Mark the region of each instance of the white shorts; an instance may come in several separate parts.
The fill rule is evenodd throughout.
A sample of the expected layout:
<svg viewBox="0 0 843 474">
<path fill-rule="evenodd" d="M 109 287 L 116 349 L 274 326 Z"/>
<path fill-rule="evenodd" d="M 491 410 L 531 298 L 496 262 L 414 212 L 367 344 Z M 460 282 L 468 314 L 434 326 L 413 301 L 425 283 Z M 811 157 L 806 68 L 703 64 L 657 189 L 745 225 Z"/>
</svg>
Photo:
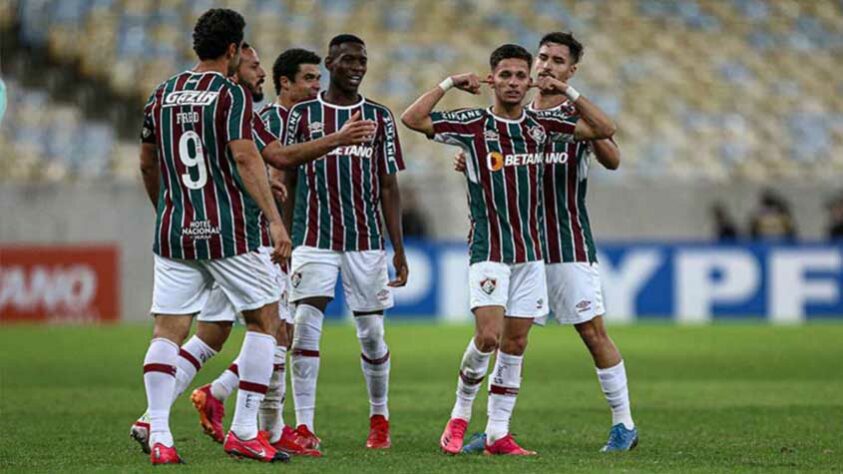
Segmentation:
<svg viewBox="0 0 843 474">
<path fill-rule="evenodd" d="M 350 310 L 357 312 L 373 312 L 391 308 L 394 304 L 392 291 L 388 286 L 387 258 L 385 250 L 351 251 L 343 252 L 306 246 L 299 246 L 293 250 L 290 277 L 290 302 L 294 303 L 305 298 L 318 297 L 333 297 L 338 276 L 341 272 L 345 299 Z"/>
<path fill-rule="evenodd" d="M 197 313 L 204 308 L 216 283 L 237 312 L 256 309 L 279 300 L 281 293 L 276 281 L 274 266 L 268 254 L 255 251 L 223 259 L 207 260 L 189 260 L 171 259 L 154 255 L 154 283 L 151 313 L 156 314 L 189 315 Z"/>
<path fill-rule="evenodd" d="M 197 321 L 214 323 L 215 322 L 234 322 L 236 319 L 242 321 L 239 317 L 240 313 L 236 311 L 234 307 L 227 297 L 225 293 L 218 284 L 214 284 L 205 306 L 201 310 L 197 317 Z M 279 318 L 283 321 L 289 324 L 293 324 L 292 312 L 288 303 L 288 298 L 289 278 L 279 265 L 272 264 L 276 287 L 281 291 L 278 307 Z M 258 251 L 271 257 L 272 248 L 261 247 Z"/>
<path fill-rule="evenodd" d="M 572 262 L 570 263 L 546 264 L 546 270 L 550 309 L 557 321 L 562 324 L 579 324 L 590 320 L 605 313 L 598 263 Z M 544 325 L 545 319 L 536 323 Z"/>
<path fill-rule="evenodd" d="M 469 268 L 470 306 L 472 310 L 478 307 L 487 306 L 504 306 L 506 316 L 529 318 L 538 318 L 546 315 L 548 311 L 544 262 L 540 261 L 517 264 L 508 264 L 488 261 L 473 263 Z"/>
</svg>

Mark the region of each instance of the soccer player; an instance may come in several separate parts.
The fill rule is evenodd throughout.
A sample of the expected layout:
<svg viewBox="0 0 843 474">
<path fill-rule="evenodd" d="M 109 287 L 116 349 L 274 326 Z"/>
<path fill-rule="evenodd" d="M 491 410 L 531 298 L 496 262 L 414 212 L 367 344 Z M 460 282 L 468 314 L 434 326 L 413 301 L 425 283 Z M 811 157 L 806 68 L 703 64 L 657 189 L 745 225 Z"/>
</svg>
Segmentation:
<svg viewBox="0 0 843 474">
<path fill-rule="evenodd" d="M 276 451 L 257 430 L 257 409 L 266 392 L 271 376 L 279 296 L 273 265 L 289 256 L 291 243 L 274 202 L 264 164 L 252 139 L 252 97 L 243 87 L 227 79 L 238 66 L 245 22 L 239 13 L 226 9 L 212 9 L 201 15 L 192 34 L 199 63 L 194 69 L 173 76 L 155 89 L 145 107 L 140 158 L 144 184 L 157 213 L 154 247 L 153 336 L 144 361 L 144 378 L 150 423 L 151 464 L 181 463 L 169 426 L 169 414 L 174 392 L 180 345 L 188 335 L 193 317 L 204 306 L 215 283 L 244 318 L 248 329 L 239 355 L 240 379 L 235 415 L 224 448 L 230 454 L 270 462 L 287 456 L 276 457 Z M 266 221 L 274 248 L 271 254 L 257 251 Z"/>
<path fill-rule="evenodd" d="M 329 88 L 314 100 L 297 104 L 289 113 L 285 142 L 289 145 L 317 139 L 339 128 L 356 114 L 377 123 L 377 131 L 365 144 L 335 148 L 319 160 L 300 167 L 296 176 L 293 228 L 294 249 L 292 263 L 290 301 L 296 303 L 295 326 L 291 355 L 293 391 L 298 433 L 311 449 L 318 447 L 321 441 L 314 433 L 315 398 L 319 365 L 319 351 L 324 311 L 333 296 L 337 278 L 341 272 L 346 300 L 353 313 L 361 348 L 361 364 L 369 395 L 370 409 L 370 428 L 366 446 L 372 449 L 390 448 L 391 444 L 387 403 L 390 362 L 389 350 L 384 338 L 383 311 L 393 306 L 391 288 L 405 285 L 408 273 L 400 221 L 400 197 L 396 173 L 405 167 L 393 115 L 386 107 L 361 96 L 357 91 L 367 71 L 367 54 L 364 42 L 356 36 L 344 34 L 331 39 L 325 65 L 330 73 Z M 389 282 L 381 219 L 382 211 L 394 251 L 395 280 Z"/>
<path fill-rule="evenodd" d="M 321 73 L 319 67 L 321 58 L 313 52 L 300 49 L 290 49 L 279 55 L 273 65 L 272 75 L 277 97 L 275 101 L 264 106 L 259 114 L 271 134 L 282 138 L 290 107 L 299 102 L 315 98 L 320 88 Z M 293 320 L 288 308 L 282 317 L 285 328 L 278 331 L 273 375 L 267 395 L 259 411 L 259 427 L 269 433 L 269 442 L 278 449 L 293 454 L 312 456 L 322 455 L 318 450 L 305 448 L 298 444 L 298 437 L 294 429 L 284 424 L 282 415 L 285 396 L 285 370 L 286 354 L 293 331 Z M 236 361 L 214 381 L 194 391 L 197 400 L 208 401 L 206 418 L 213 421 L 213 432 L 221 432 L 222 409 L 224 401 L 237 386 L 237 366 Z M 337 139 L 340 145 L 357 143 L 374 133 L 373 122 L 346 123 L 354 133 L 346 139 Z M 286 208 L 282 214 L 288 228 L 291 211 Z M 281 173 L 280 180 L 287 171 L 271 168 L 270 174 Z M 328 135 L 333 139 L 344 135 Z M 285 275 L 284 289 L 288 288 Z M 311 158 L 321 156 L 310 153 Z"/>
<path fill-rule="evenodd" d="M 638 435 L 631 413 L 625 368 L 619 351 L 607 333 L 603 320 L 604 308 L 595 247 L 585 203 L 589 159 L 592 154 L 601 165 L 610 170 L 617 169 L 620 164 L 620 150 L 612 138 L 592 141 L 552 145 L 551 153 L 567 153 L 567 161 L 547 164 L 544 177 L 544 215 L 546 238 L 545 259 L 550 309 L 560 323 L 573 324 L 592 356 L 601 388 L 611 408 L 612 422 L 609 439 L 600 451 L 606 452 L 631 450 L 637 445 Z M 557 87 L 541 89 L 528 107 L 539 114 L 550 113 L 578 114 L 582 107 L 597 107 L 566 85 L 576 72 L 584 50 L 582 44 L 569 33 L 555 32 L 546 35 L 541 39 L 534 67 L 538 76 L 552 80 Z M 457 170 L 464 170 L 465 157 L 459 157 Z"/>
<path fill-rule="evenodd" d="M 459 146 L 468 155 L 466 172 L 471 219 L 469 284 L 472 310 L 476 321 L 475 334 L 464 353 L 458 379 L 457 400 L 439 444 L 443 451 L 452 455 L 460 452 L 475 397 L 486 374 L 491 353 L 498 349 L 493 375 L 490 379 L 485 451 L 490 454 L 513 455 L 531 455 L 535 452 L 521 448 L 509 433 L 509 425 L 521 381 L 521 368 L 529 331 L 534 319 L 547 315 L 547 295 L 541 242 L 543 238 L 540 210 L 545 160 L 562 158 L 544 153 L 548 142 L 564 143 L 606 137 L 615 131 L 612 122 L 594 125 L 588 120 L 549 114 L 541 117 L 523 107 L 524 96 L 531 85 L 530 70 L 532 56 L 521 46 L 507 44 L 496 49 L 490 56 L 491 73 L 485 81 L 471 73 L 448 77 L 437 87 L 424 94 L 403 113 L 402 123 L 438 142 Z M 490 84 L 494 92 L 494 105 L 487 109 L 462 109 L 445 112 L 433 112 L 435 106 L 452 87 L 475 94 L 479 93 L 482 82 Z"/>
<path fill-rule="evenodd" d="M 173 401 L 186 389 L 204 364 L 221 350 L 228 337 L 237 312 L 219 287 L 215 285 L 206 305 L 199 314 L 196 333 L 180 348 Z M 268 391 L 259 410 L 259 429 L 269 433 L 269 441 L 276 448 L 291 454 L 316 455 L 320 453 L 302 448 L 294 443 L 295 437 L 292 428 L 283 429 L 282 411 L 284 394 L 284 363 L 292 324 L 282 324 L 277 328 L 273 372 Z M 207 434 L 220 443 L 224 440 L 222 421 L 224 415 L 224 401 L 238 385 L 238 368 L 236 360 L 214 383 L 203 386 L 194 391 L 191 398 L 200 415 L 200 423 Z M 274 125 L 271 132 L 258 115 L 253 115 L 253 138 L 264 159 L 278 166 L 293 167 L 308 158 L 294 147 L 282 147 L 278 138 L 284 126 Z M 249 91 L 256 102 L 263 100 L 262 85 L 266 77 L 256 50 L 244 42 L 241 47 L 240 63 L 233 79 Z M 314 141 L 316 146 L 329 147 L 338 144 L 359 144 L 374 131 L 374 123 L 365 121 L 349 122 L 341 131 L 323 138 L 323 144 Z M 286 323 L 292 322 L 286 299 L 288 280 L 286 272 L 275 265 L 275 277 L 282 296 L 279 305 L 279 316 Z M 129 435 L 139 443 L 145 452 L 149 452 L 149 426 L 148 413 L 144 413 L 132 426 Z M 269 246 L 267 235 L 263 231 L 261 247 L 262 252 Z M 314 86 L 308 75 L 309 85 L 298 89 Z M 304 93 L 299 91 L 296 100 L 300 100 Z M 318 91 L 318 76 L 315 89 L 312 96 Z M 276 62 L 275 68 L 279 67 L 280 58 Z M 285 218 L 285 227 L 290 227 Z M 320 59 L 316 56 L 317 66 Z"/>
</svg>

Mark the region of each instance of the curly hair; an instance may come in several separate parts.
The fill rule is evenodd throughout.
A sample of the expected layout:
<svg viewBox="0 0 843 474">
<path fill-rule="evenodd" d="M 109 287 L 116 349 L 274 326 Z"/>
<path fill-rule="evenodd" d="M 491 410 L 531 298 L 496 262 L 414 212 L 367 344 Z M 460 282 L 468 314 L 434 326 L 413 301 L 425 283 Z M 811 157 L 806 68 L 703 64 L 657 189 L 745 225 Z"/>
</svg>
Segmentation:
<svg viewBox="0 0 843 474">
<path fill-rule="evenodd" d="M 272 71 L 273 83 L 275 88 L 276 94 L 280 94 L 281 88 L 281 77 L 287 77 L 291 82 L 295 82 L 295 76 L 299 71 L 301 64 L 312 64 L 319 65 L 322 59 L 315 53 L 308 50 L 296 48 L 292 48 L 281 53 L 276 59 L 273 65 Z"/>
<path fill-rule="evenodd" d="M 193 34 L 193 48 L 200 60 L 209 60 L 218 58 L 224 55 L 230 44 L 240 45 L 244 36 L 245 20 L 238 12 L 228 9 L 211 9 L 202 14 L 196 23 Z"/>
</svg>

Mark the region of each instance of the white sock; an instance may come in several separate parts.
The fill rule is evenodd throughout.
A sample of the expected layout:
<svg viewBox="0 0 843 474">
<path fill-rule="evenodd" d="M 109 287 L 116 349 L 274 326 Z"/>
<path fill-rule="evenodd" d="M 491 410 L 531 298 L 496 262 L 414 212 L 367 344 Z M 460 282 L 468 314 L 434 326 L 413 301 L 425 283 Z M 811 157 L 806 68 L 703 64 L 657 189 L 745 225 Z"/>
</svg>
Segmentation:
<svg viewBox="0 0 843 474">
<path fill-rule="evenodd" d="M 169 447 L 173 445 L 173 439 L 169 425 L 170 408 L 175 384 L 176 365 L 179 351 L 179 346 L 170 340 L 162 338 L 155 338 L 151 341 L 144 360 L 143 376 L 148 405 L 147 410 L 150 422 L 150 447 L 159 442 Z"/>
<path fill-rule="evenodd" d="M 384 338 L 384 332 L 383 315 L 376 314 L 354 317 L 358 337 L 361 347 L 361 367 L 365 379 L 370 401 L 370 416 L 379 415 L 389 418 L 388 403 L 388 392 L 390 368 L 390 354 Z"/>
<path fill-rule="evenodd" d="M 292 385 L 297 425 L 305 425 L 313 433 L 313 427 L 315 410 L 316 388 L 320 363 L 319 350 L 323 319 L 323 314 L 316 307 L 300 303 L 296 308 L 294 336 L 291 352 L 292 380 Z"/>
<path fill-rule="evenodd" d="M 624 364 L 622 360 L 621 362 L 612 367 L 604 369 L 596 368 L 597 375 L 603 392 L 610 407 L 612 412 L 612 426 L 622 422 L 627 429 L 633 429 L 635 425 L 632 418 L 627 383 L 627 378 Z"/>
<path fill-rule="evenodd" d="M 491 352 L 485 353 L 481 352 L 477 348 L 473 337 L 467 347 L 462 359 L 458 380 L 458 385 L 456 393 L 456 401 L 451 414 L 451 418 L 458 418 L 470 421 L 472 413 L 472 409 L 473 403 L 480 388 L 484 377 L 487 373 Z"/>
<path fill-rule="evenodd" d="M 280 346 L 276 346 L 274 351 L 273 366 L 273 371 L 266 395 L 260 405 L 258 415 L 258 426 L 261 431 L 266 431 L 270 434 L 269 439 L 270 443 L 275 443 L 280 439 L 284 425 L 283 416 L 283 407 L 285 395 L 285 365 L 287 348 Z"/>
<path fill-rule="evenodd" d="M 242 440 L 254 439 L 258 435 L 257 418 L 258 408 L 267 391 L 272 372 L 272 362 L 273 354 L 276 343 L 274 337 L 266 334 L 249 331 L 245 337 L 238 360 L 238 366 L 240 378 L 236 407 L 231 426 L 231 431 Z"/>
<path fill-rule="evenodd" d="M 203 341 L 194 334 L 180 349 L 177 364 L 176 381 L 173 396 L 173 402 L 182 394 L 194 379 L 197 373 L 207 361 L 218 353 L 210 347 Z"/>
<path fill-rule="evenodd" d="M 489 381 L 488 420 L 486 429 L 487 439 L 487 444 L 491 444 L 504 437 L 508 434 L 510 421 L 520 387 L 523 356 L 515 356 L 498 351 L 497 357 L 492 376 Z"/>
<path fill-rule="evenodd" d="M 239 366 L 238 368 L 239 357 L 211 383 L 210 391 L 213 396 L 219 400 L 224 402 L 238 385 L 239 383 Z"/>
</svg>

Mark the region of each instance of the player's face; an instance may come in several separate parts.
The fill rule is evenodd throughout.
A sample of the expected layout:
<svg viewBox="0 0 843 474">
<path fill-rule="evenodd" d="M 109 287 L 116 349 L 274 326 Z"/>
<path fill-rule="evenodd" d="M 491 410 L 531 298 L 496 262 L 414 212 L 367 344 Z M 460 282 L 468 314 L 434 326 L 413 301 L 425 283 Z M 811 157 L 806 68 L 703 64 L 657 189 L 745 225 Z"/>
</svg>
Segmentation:
<svg viewBox="0 0 843 474">
<path fill-rule="evenodd" d="M 290 94 L 293 101 L 298 102 L 315 98 L 320 90 L 321 84 L 321 72 L 319 66 L 315 64 L 300 64 L 299 69 L 295 76 L 295 81 L 290 86 Z"/>
<path fill-rule="evenodd" d="M 330 73 L 332 84 L 347 92 L 356 92 L 367 70 L 367 55 L 365 46 L 355 43 L 343 43 L 332 48 L 331 53 L 326 60 L 326 66 Z"/>
<path fill-rule="evenodd" d="M 577 65 L 573 63 L 571 54 L 568 46 L 555 43 L 546 43 L 540 47 L 538 53 L 534 61 L 534 66 L 537 76 L 550 76 L 562 82 L 567 82 L 575 73 L 577 69 Z"/>
<path fill-rule="evenodd" d="M 527 92 L 531 84 L 531 80 L 528 62 L 522 59 L 511 58 L 500 61 L 490 76 L 493 82 L 492 86 L 497 100 L 504 104 L 511 105 L 516 105 L 522 103 Z"/>
<path fill-rule="evenodd" d="M 260 102 L 263 98 L 263 91 L 262 87 L 265 80 L 266 74 L 260 63 L 259 57 L 256 51 L 252 47 L 241 51 L 240 62 L 237 71 L 238 82 L 252 93 L 254 102 Z"/>
</svg>

